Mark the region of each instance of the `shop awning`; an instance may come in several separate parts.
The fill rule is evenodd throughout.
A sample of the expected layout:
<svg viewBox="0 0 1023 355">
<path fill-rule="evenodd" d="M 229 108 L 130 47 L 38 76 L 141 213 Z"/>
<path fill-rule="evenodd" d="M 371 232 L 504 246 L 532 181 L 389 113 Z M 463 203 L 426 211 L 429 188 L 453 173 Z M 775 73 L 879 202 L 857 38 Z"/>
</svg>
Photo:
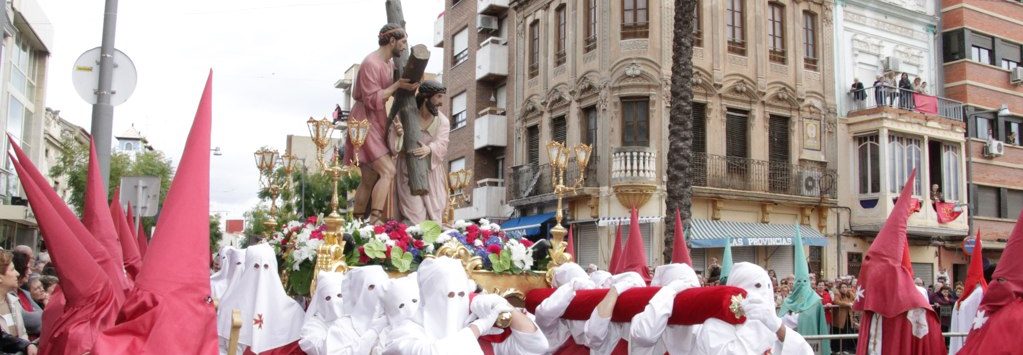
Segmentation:
<svg viewBox="0 0 1023 355">
<path fill-rule="evenodd" d="M 501 224 L 502 230 L 509 236 L 515 236 L 519 237 L 524 236 L 536 235 L 540 233 L 540 228 L 542 224 L 555 217 L 555 213 L 551 212 L 552 213 L 546 213 L 516 218 L 511 219 Z"/>
<path fill-rule="evenodd" d="M 732 247 L 751 246 L 770 246 L 791 245 L 795 234 L 795 225 L 789 224 L 769 224 L 699 219 L 693 219 L 689 221 L 691 227 L 687 234 L 687 238 L 693 248 L 716 248 L 725 247 L 726 239 L 731 238 Z M 800 225 L 804 245 L 817 246 L 825 246 L 828 239 L 817 230 L 808 226 Z"/>
</svg>

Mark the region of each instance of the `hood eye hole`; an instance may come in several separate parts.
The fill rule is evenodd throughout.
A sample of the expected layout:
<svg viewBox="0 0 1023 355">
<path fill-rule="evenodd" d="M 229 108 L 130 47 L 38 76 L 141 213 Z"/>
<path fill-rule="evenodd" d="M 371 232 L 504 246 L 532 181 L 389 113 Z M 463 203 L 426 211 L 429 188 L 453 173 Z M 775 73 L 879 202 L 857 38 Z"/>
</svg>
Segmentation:
<svg viewBox="0 0 1023 355">
<path fill-rule="evenodd" d="M 455 294 L 456 293 L 452 291 L 450 292 L 449 292 L 447 296 L 449 297 L 447 298 L 454 298 Z"/>
<path fill-rule="evenodd" d="M 375 289 L 375 285 L 373 284 L 372 284 L 368 286 L 368 290 L 373 290 Z"/>
<path fill-rule="evenodd" d="M 458 295 L 459 297 L 463 297 L 465 296 L 465 292 L 463 291 L 459 292 Z"/>
<path fill-rule="evenodd" d="M 328 296 L 325 297 L 326 302 L 327 301 L 330 301 L 332 297 L 328 295 Z"/>
<path fill-rule="evenodd" d="M 257 262 L 255 265 L 254 263 L 254 268 L 257 269 L 259 268 L 259 264 Z"/>
<path fill-rule="evenodd" d="M 268 264 L 263 264 L 264 269 L 268 269 L 269 268 Z"/>
<path fill-rule="evenodd" d="M 337 297 L 340 298 L 342 297 L 340 292 L 339 294 L 338 292 Z"/>
<path fill-rule="evenodd" d="M 243 264 L 239 261 L 240 262 L 236 262 L 236 265 L 240 265 Z"/>
<path fill-rule="evenodd" d="M 763 286 L 759 283 L 756 283 L 754 286 L 757 288 L 761 288 Z"/>
<path fill-rule="evenodd" d="M 404 307 L 404 303 L 400 304 L 398 308 L 400 309 Z"/>
<path fill-rule="evenodd" d="M 414 303 L 417 303 L 417 299 L 412 299 L 413 304 Z"/>
</svg>

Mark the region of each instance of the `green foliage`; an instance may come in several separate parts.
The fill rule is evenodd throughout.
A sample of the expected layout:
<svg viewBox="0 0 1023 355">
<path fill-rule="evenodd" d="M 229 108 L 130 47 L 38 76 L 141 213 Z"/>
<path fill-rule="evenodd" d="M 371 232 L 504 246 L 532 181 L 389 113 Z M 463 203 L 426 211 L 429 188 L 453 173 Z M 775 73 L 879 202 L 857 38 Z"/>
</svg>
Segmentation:
<svg viewBox="0 0 1023 355">
<path fill-rule="evenodd" d="M 209 233 L 210 251 L 211 255 L 217 252 L 218 246 L 223 237 L 223 233 L 220 227 L 220 219 L 219 215 L 209 215 L 209 227 L 210 231 Z"/>
<path fill-rule="evenodd" d="M 292 269 L 289 271 L 288 284 L 288 292 L 290 295 L 309 296 L 310 287 L 311 283 L 314 266 L 314 262 L 310 260 L 305 260 L 300 266 L 299 270 Z"/>
<path fill-rule="evenodd" d="M 113 196 L 113 192 L 117 190 L 122 176 L 160 176 L 161 183 L 160 206 L 166 196 L 174 171 L 169 161 L 161 151 L 145 151 L 134 156 L 124 153 L 115 153 L 111 154 L 110 173 L 110 183 L 108 187 L 108 200 Z M 88 170 L 89 146 L 67 135 L 60 143 L 64 152 L 49 172 L 50 177 L 57 179 L 65 176 L 72 193 L 70 198 L 71 206 L 81 214 L 83 210 Z M 145 224 L 151 227 L 152 220 Z"/>
<path fill-rule="evenodd" d="M 264 204 L 259 204 L 243 214 L 244 216 L 246 227 L 244 232 L 247 237 L 249 243 L 255 243 L 266 235 L 265 230 L 264 222 L 269 219 L 268 207 Z"/>
<path fill-rule="evenodd" d="M 364 251 L 367 256 L 373 259 L 382 259 L 386 258 L 386 245 L 382 242 L 376 239 L 373 239 L 364 245 Z"/>
<path fill-rule="evenodd" d="M 436 221 L 427 220 L 420 223 L 419 225 L 423 237 L 423 241 L 429 244 L 435 243 L 437 238 L 442 232 L 441 226 Z"/>
<path fill-rule="evenodd" d="M 494 253 L 490 254 L 489 258 L 491 262 L 493 271 L 496 273 L 502 273 L 511 272 L 514 267 L 515 267 L 512 261 L 511 253 L 503 250 L 500 254 Z"/>
<path fill-rule="evenodd" d="M 391 264 L 400 272 L 406 272 L 410 270 L 412 266 L 413 258 L 412 253 L 408 252 L 404 252 L 401 248 L 397 247 L 392 247 L 391 252 Z"/>
</svg>

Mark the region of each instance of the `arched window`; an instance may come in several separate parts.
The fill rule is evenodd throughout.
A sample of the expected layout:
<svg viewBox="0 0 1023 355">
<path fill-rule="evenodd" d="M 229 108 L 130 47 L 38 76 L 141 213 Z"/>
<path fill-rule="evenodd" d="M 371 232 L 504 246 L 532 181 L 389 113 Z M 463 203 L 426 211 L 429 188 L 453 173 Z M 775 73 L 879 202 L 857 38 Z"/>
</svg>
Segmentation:
<svg viewBox="0 0 1023 355">
<path fill-rule="evenodd" d="M 880 192 L 880 183 L 879 150 L 878 135 L 874 135 L 862 136 L 856 137 L 858 156 L 858 160 L 859 194 L 863 195 L 868 194 L 876 194 Z"/>
</svg>

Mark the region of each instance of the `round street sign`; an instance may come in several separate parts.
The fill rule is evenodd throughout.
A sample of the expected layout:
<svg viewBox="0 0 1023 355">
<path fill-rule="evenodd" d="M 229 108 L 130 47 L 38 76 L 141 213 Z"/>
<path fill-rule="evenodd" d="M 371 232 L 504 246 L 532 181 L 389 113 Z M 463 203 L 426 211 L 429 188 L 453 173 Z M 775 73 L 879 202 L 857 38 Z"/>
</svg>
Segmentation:
<svg viewBox="0 0 1023 355">
<path fill-rule="evenodd" d="M 963 248 L 964 254 L 968 255 L 972 255 L 973 249 L 976 244 L 976 240 L 974 236 L 967 236 L 963 241 Z"/>
<path fill-rule="evenodd" d="M 77 59 L 73 67 L 72 80 L 74 87 L 81 98 L 90 104 L 97 104 L 96 90 L 98 89 L 101 47 L 96 47 L 85 52 Z M 128 56 L 119 50 L 115 49 L 113 58 L 114 62 L 111 87 L 111 105 L 115 106 L 124 103 L 131 95 L 136 88 L 137 78 L 137 72 L 134 64 Z"/>
</svg>

